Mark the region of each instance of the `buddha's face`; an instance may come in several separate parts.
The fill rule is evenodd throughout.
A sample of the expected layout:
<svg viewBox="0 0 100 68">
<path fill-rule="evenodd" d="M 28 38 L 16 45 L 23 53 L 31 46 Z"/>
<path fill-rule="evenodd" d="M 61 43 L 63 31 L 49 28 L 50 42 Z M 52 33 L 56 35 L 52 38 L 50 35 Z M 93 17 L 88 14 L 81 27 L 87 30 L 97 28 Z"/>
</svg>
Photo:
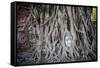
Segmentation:
<svg viewBox="0 0 100 68">
<path fill-rule="evenodd" d="M 67 33 L 66 32 L 65 41 L 66 46 L 71 47 L 72 43 L 72 38 L 71 33 Z"/>
</svg>

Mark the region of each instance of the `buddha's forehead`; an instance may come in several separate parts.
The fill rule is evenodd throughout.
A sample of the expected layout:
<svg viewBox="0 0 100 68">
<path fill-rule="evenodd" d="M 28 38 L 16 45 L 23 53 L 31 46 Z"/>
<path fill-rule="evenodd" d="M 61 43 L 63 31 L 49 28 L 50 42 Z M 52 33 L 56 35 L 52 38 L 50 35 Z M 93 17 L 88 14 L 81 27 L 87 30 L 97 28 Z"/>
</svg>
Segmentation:
<svg viewBox="0 0 100 68">
<path fill-rule="evenodd" d="M 67 35 L 66 34 L 65 39 L 72 39 L 72 35 L 70 34 L 71 35 Z"/>
</svg>

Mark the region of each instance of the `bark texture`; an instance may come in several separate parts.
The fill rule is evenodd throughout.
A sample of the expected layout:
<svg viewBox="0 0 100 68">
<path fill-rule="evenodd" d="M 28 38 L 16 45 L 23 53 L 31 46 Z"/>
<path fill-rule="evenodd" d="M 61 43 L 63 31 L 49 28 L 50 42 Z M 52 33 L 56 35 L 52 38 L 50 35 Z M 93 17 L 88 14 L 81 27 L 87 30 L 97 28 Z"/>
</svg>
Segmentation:
<svg viewBox="0 0 100 68">
<path fill-rule="evenodd" d="M 96 35 L 96 25 L 94 25 L 91 20 L 91 7 L 82 7 L 68 6 L 50 5 L 40 5 L 36 4 L 36 5 L 31 4 L 29 5 L 24 5 L 22 4 L 17 6 L 17 41 L 18 39 L 17 46 L 17 63 L 20 64 L 32 64 L 47 63 L 64 62 L 79 61 L 83 61 L 96 60 L 97 54 L 95 53 L 97 53 L 96 49 L 97 45 L 96 40 L 97 42 Z M 96 24 L 96 20 L 95 23 Z"/>
</svg>

